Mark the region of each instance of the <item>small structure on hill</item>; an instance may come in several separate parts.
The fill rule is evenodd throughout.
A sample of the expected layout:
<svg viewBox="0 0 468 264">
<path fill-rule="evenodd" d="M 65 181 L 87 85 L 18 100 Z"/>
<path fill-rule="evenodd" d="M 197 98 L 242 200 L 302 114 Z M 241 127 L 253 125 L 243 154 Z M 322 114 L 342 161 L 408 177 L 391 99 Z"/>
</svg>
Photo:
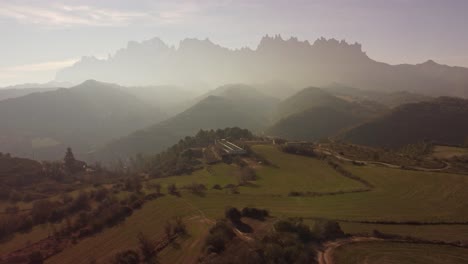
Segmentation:
<svg viewBox="0 0 468 264">
<path fill-rule="evenodd" d="M 247 153 L 244 149 L 225 139 L 220 139 L 222 140 L 217 140 L 216 139 L 215 144 L 222 148 L 223 154 L 228 155 L 243 155 Z"/>
</svg>

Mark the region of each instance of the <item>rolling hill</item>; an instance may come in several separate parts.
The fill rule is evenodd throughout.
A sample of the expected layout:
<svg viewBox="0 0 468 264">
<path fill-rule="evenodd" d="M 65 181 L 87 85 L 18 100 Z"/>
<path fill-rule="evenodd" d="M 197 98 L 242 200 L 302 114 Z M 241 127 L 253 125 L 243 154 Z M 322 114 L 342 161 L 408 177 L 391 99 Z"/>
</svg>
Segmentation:
<svg viewBox="0 0 468 264">
<path fill-rule="evenodd" d="M 201 129 L 214 129 L 237 126 L 257 131 L 269 125 L 269 119 L 272 110 L 276 104 L 277 100 L 262 94 L 251 87 L 243 85 L 230 85 L 221 87 L 205 97 L 200 101 L 185 111 L 173 117 L 144 129 L 135 132 L 129 135 L 111 142 L 93 154 L 93 159 L 104 160 L 108 160 L 118 158 L 125 158 L 140 153 L 157 153 L 174 144 L 179 140 L 188 135 L 194 134 Z"/>
<path fill-rule="evenodd" d="M 18 156 L 31 157 L 38 159 L 52 159 L 61 158 L 67 145 L 72 147 L 76 154 L 80 155 L 91 150 L 94 146 L 110 139 L 120 137 L 145 126 L 163 119 L 164 115 L 156 108 L 146 104 L 134 96 L 122 91 L 120 86 L 94 81 L 87 81 L 79 85 L 68 89 L 61 89 L 39 93 L 34 93 L 21 97 L 8 99 L 0 102 L 0 151 L 9 152 Z"/>
<path fill-rule="evenodd" d="M 456 98 L 445 97 L 441 97 L 431 101 L 408 104 L 398 107 L 389 113 L 381 117 L 359 126 L 347 132 L 343 135 L 343 139 L 358 144 L 393 148 L 419 142 L 423 140 L 434 141 L 438 143 L 459 145 L 465 143 L 468 136 L 468 100 Z"/>
<path fill-rule="evenodd" d="M 265 132 L 269 135 L 298 140 L 315 140 L 330 137 L 335 135 L 342 130 L 381 114 L 386 108 L 377 103 L 371 103 L 351 102 L 337 97 L 320 88 L 309 87 L 301 91 L 295 95 L 286 99 L 278 106 L 277 119 L 278 121 Z"/>
<path fill-rule="evenodd" d="M 370 90 L 365 90 L 334 83 L 323 88 L 328 92 L 340 98 L 350 101 L 357 101 L 362 103 L 367 102 L 376 102 L 380 104 L 389 108 L 393 108 L 405 104 L 414 103 L 431 100 L 435 98 L 429 96 L 407 91 L 393 91 L 389 92 Z"/>
</svg>

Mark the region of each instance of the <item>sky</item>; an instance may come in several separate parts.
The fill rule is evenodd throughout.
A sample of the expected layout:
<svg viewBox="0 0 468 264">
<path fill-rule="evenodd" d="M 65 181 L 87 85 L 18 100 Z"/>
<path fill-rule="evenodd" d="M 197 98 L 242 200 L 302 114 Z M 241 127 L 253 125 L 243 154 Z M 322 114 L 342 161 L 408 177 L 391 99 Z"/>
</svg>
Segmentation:
<svg viewBox="0 0 468 264">
<path fill-rule="evenodd" d="M 468 67 L 468 1 L 464 0 L 125 0 L 70 0 L 66 1 L 32 0 L 0 0 L 0 87 L 21 83 L 46 82 L 53 79 L 57 70 L 71 65 L 83 56 L 105 57 L 124 47 L 129 40 L 141 41 L 155 37 L 175 46 L 184 38 L 208 38 L 215 43 L 231 48 L 256 47 L 262 36 L 280 34 L 286 38 L 293 36 L 312 42 L 319 37 L 342 39 L 361 43 L 365 52 L 373 59 L 393 64 L 408 63 L 421 63 L 430 59 L 443 64 Z"/>
</svg>

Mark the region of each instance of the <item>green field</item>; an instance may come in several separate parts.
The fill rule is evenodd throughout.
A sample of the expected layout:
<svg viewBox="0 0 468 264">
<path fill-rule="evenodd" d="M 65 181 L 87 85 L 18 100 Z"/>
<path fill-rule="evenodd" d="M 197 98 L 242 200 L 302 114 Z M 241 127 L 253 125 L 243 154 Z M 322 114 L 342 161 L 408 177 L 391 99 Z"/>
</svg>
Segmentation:
<svg viewBox="0 0 468 264">
<path fill-rule="evenodd" d="M 337 264 L 358 264 L 362 263 L 375 264 L 438 264 L 442 263 L 447 264 L 461 264 L 468 263 L 468 249 L 464 248 L 459 248 L 451 246 L 438 245 L 418 244 L 383 242 L 362 242 L 345 245 L 336 249 L 333 256 Z"/>
<path fill-rule="evenodd" d="M 273 166 L 262 166 L 257 171 L 259 178 L 255 183 L 258 188 L 244 188 L 241 193 L 258 194 L 287 194 L 291 191 L 308 192 L 327 192 L 346 191 L 365 188 L 362 184 L 358 182 L 342 176 L 334 170 L 324 161 L 308 157 L 288 154 L 282 152 L 272 145 L 259 145 L 252 148 L 254 151 L 271 162 Z"/>
<path fill-rule="evenodd" d="M 433 156 L 437 158 L 443 159 L 447 159 L 451 158 L 455 156 L 459 156 L 468 155 L 468 148 L 457 147 L 449 146 L 442 146 L 438 145 L 434 147 L 434 149 L 432 155 Z"/>
<path fill-rule="evenodd" d="M 34 243 L 43 239 L 48 238 L 46 237 L 52 233 L 51 225 L 45 224 L 43 225 L 35 226 L 32 230 L 26 233 L 17 233 L 11 238 L 4 242 L 0 244 L 0 255 L 4 254 L 23 248 L 29 244 Z"/>
<path fill-rule="evenodd" d="M 347 222 L 341 222 L 340 225 L 344 232 L 351 234 L 372 234 L 373 230 L 377 230 L 382 233 L 413 237 L 428 240 L 439 240 L 447 242 L 464 241 L 468 241 L 468 225 L 396 225 L 374 224 L 351 223 Z"/>
<path fill-rule="evenodd" d="M 253 146 L 254 151 L 270 161 L 274 166 L 257 166 L 256 171 L 259 178 L 252 186 L 239 188 L 239 194 L 232 194 L 224 190 L 214 190 L 210 188 L 214 185 L 237 184 L 239 169 L 236 165 L 216 164 L 191 174 L 151 180 L 162 184 L 165 196 L 145 204 L 142 209 L 136 211 L 121 224 L 105 229 L 101 233 L 85 239 L 47 260 L 47 263 L 87 263 L 91 260 L 104 261 L 119 251 L 137 247 L 137 232 L 143 232 L 154 240 L 162 239 L 165 222 L 177 216 L 182 216 L 189 230 L 189 237 L 178 239 L 176 245 L 166 248 L 160 255 L 161 263 L 192 262 L 194 257 L 201 251 L 205 235 L 212 222 L 206 219 L 212 220 L 223 217 L 226 206 L 234 206 L 241 208 L 248 206 L 268 209 L 273 217 L 303 217 L 307 221 L 317 217 L 366 221 L 412 221 L 435 222 L 468 221 L 468 177 L 462 175 L 404 170 L 373 166 L 354 166 L 350 164 L 342 164 L 346 169 L 374 185 L 373 189 L 369 192 L 328 195 L 317 197 L 291 197 L 287 195 L 291 191 L 331 192 L 351 190 L 363 187 L 361 183 L 342 176 L 334 171 L 323 161 L 317 159 L 282 153 L 271 145 Z M 342 223 L 344 231 L 351 233 L 370 232 L 374 229 L 387 233 L 413 236 L 428 239 L 452 241 L 465 240 L 468 226 L 462 225 L 437 225 L 419 226 Z M 181 198 L 167 195 L 166 184 L 174 183 L 181 187 L 195 182 L 205 184 L 208 189 L 203 197 L 194 195 L 185 190 L 181 190 Z M 17 236 L 6 245 L 12 249 L 28 240 L 28 234 Z M 31 238 L 45 235 L 35 229 L 30 233 Z"/>
<path fill-rule="evenodd" d="M 136 211 L 123 223 L 105 230 L 97 235 L 86 238 L 75 245 L 68 248 L 62 252 L 47 260 L 46 263 L 89 263 L 90 260 L 95 260 L 99 263 L 106 260 L 118 252 L 126 249 L 137 248 L 137 234 L 142 231 L 145 235 L 154 240 L 160 240 L 164 235 L 164 226 L 167 221 L 173 219 L 174 216 L 180 216 L 184 218 L 190 232 L 194 235 L 197 233 L 192 230 L 197 229 L 197 225 L 205 225 L 200 217 L 200 213 L 182 198 L 178 198 L 171 196 L 166 196 L 147 203 L 141 209 Z M 196 239 L 196 236 L 194 236 L 188 239 Z"/>
<path fill-rule="evenodd" d="M 211 189 L 213 185 L 218 184 L 221 186 L 224 186 L 228 184 L 238 184 L 238 174 L 239 170 L 238 166 L 221 163 L 219 164 L 213 165 L 203 169 L 196 171 L 189 175 L 184 175 L 171 177 L 152 180 L 149 182 L 154 183 L 160 183 L 164 189 L 169 184 L 175 184 L 180 187 L 194 183 L 204 184 L 209 189 Z"/>
</svg>

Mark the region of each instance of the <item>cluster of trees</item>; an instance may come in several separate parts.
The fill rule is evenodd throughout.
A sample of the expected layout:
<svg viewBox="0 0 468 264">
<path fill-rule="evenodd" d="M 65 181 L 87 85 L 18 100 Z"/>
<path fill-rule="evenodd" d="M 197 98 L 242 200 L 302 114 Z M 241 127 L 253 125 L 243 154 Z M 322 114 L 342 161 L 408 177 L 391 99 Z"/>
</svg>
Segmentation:
<svg viewBox="0 0 468 264">
<path fill-rule="evenodd" d="M 116 254 L 113 258 L 112 263 L 115 264 L 140 264 L 138 263 L 154 264 L 159 263 L 158 256 L 158 251 L 162 250 L 166 246 L 170 244 L 178 235 L 187 235 L 186 227 L 184 223 L 180 217 L 176 217 L 173 222 L 167 222 L 165 226 L 165 235 L 166 233 L 165 241 L 158 243 L 146 236 L 141 232 L 137 235 L 138 243 L 138 250 L 130 249 L 122 251 Z M 161 244 L 163 246 L 161 249 Z"/>
<path fill-rule="evenodd" d="M 314 148 L 309 145 L 299 145 L 283 144 L 285 145 L 281 145 L 280 150 L 287 153 L 291 154 L 307 156 L 312 157 L 317 157 L 317 153 L 314 152 Z"/>
<path fill-rule="evenodd" d="M 87 192 L 80 192 L 75 198 L 67 194 L 62 195 L 61 200 L 53 201 L 44 199 L 34 202 L 30 211 L 22 211 L 10 209 L 11 213 L 5 215 L 0 218 L 0 239 L 5 238 L 14 233 L 30 230 L 33 226 L 49 222 L 53 225 L 61 225 L 60 230 L 55 230 L 56 236 L 69 236 L 75 232 L 79 237 L 89 235 L 101 231 L 103 228 L 112 226 L 122 221 L 131 214 L 135 210 L 141 207 L 145 200 L 144 193 L 134 193 L 126 199 L 120 200 L 115 197 L 111 191 L 103 187 Z M 91 203 L 97 203 L 97 207 L 92 210 Z"/>
<path fill-rule="evenodd" d="M 239 176 L 238 177 L 239 185 L 246 185 L 248 182 L 257 180 L 257 178 L 258 178 L 256 173 L 255 170 L 247 166 L 245 166 L 240 168 Z"/>
<path fill-rule="evenodd" d="M 302 219 L 298 218 L 292 218 L 285 220 L 281 220 L 275 223 L 274 227 L 276 232 L 280 232 L 293 233 L 297 235 L 300 240 L 304 243 L 313 242 L 321 242 L 338 238 L 345 237 L 345 234 L 342 230 L 338 222 L 327 220 L 316 220 L 312 229 L 308 225 L 304 224 Z"/>
<path fill-rule="evenodd" d="M 420 141 L 420 142 L 413 144 L 409 144 L 404 146 L 399 149 L 399 152 L 408 156 L 413 157 L 419 157 L 431 154 L 432 153 L 434 148 L 434 144 L 432 142 L 428 141 Z"/>
<path fill-rule="evenodd" d="M 346 236 L 337 222 L 325 220 L 318 220 L 311 226 L 304 224 L 302 219 L 296 218 L 277 221 L 274 225 L 274 228 L 260 240 L 255 243 L 253 250 L 251 245 L 245 248 L 237 243 L 235 253 L 227 250 L 223 255 L 219 254 L 226 250 L 228 244 L 236 236 L 230 224 L 225 221 L 219 221 L 212 228 L 205 244 L 205 250 L 213 257 L 212 253 L 216 253 L 219 259 L 217 263 L 223 263 L 227 261 L 234 263 L 250 263 L 254 264 L 281 263 L 317 263 L 316 255 L 321 243 Z M 230 212 L 235 219 L 238 215 L 232 208 Z"/>
<path fill-rule="evenodd" d="M 158 259 L 157 252 L 155 248 L 155 242 L 140 232 L 137 237 L 138 241 L 138 250 L 131 249 L 120 252 L 115 255 L 112 261 L 113 264 L 137 264 L 141 263 L 154 264 L 158 263 Z"/>
<path fill-rule="evenodd" d="M 249 259 L 255 260 L 255 263 L 316 263 L 316 256 L 319 243 L 328 240 L 339 238 L 345 236 L 338 223 L 324 220 L 316 222 L 312 228 L 303 223 L 301 219 L 279 220 L 274 226 L 274 230 L 264 237 L 261 241 L 259 248 L 251 253 Z M 254 263 L 251 261 L 247 260 L 247 263 Z"/>
<path fill-rule="evenodd" d="M 335 162 L 331 159 L 328 159 L 328 164 L 335 170 L 343 176 L 354 180 L 359 182 L 366 186 L 368 188 L 373 188 L 373 185 L 367 181 L 353 174 L 345 169 L 339 164 Z"/>
<path fill-rule="evenodd" d="M 242 209 L 241 213 L 243 217 L 246 217 L 255 219 L 263 221 L 267 217 L 269 216 L 269 211 L 265 209 L 260 209 L 248 207 L 246 207 Z"/>
<path fill-rule="evenodd" d="M 176 144 L 169 148 L 165 151 L 155 155 L 144 156 L 140 154 L 131 159 L 131 166 L 134 171 L 143 171 L 148 173 L 153 177 L 161 177 L 191 173 L 196 166 L 200 164 L 199 159 L 198 161 L 199 155 L 191 149 L 194 148 L 206 147 L 210 144 L 213 144 L 216 139 L 220 139 L 227 138 L 233 140 L 244 138 L 249 139 L 254 138 L 250 130 L 233 127 L 234 128 L 229 128 L 213 130 L 201 130 L 193 137 L 189 136 L 182 139 Z"/>
<path fill-rule="evenodd" d="M 204 196 L 205 192 L 207 189 L 205 185 L 203 184 L 195 183 L 194 183 L 184 186 L 184 190 L 185 189 L 189 190 L 192 194 L 200 196 Z"/>
<path fill-rule="evenodd" d="M 209 231 L 209 233 L 206 239 L 204 248 L 207 253 L 220 253 L 225 250 L 226 244 L 234 238 L 235 234 L 232 228 L 227 221 L 223 220 L 219 220 Z"/>
</svg>

